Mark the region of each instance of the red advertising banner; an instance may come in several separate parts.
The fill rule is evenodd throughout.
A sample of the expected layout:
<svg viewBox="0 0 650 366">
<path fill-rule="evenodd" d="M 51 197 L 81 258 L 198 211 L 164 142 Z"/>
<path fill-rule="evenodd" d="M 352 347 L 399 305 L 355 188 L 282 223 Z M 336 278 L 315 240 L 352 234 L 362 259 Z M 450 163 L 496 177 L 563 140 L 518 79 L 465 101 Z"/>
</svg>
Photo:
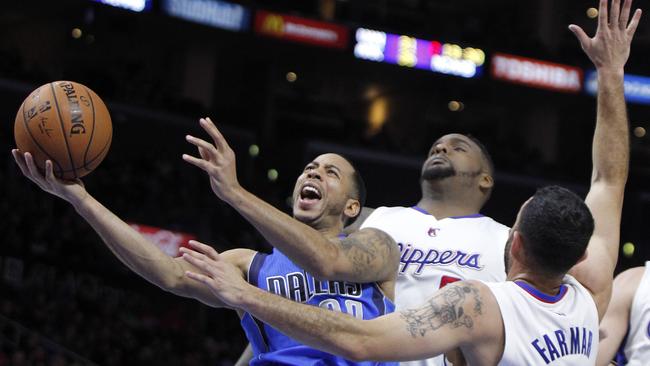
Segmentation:
<svg viewBox="0 0 650 366">
<path fill-rule="evenodd" d="M 129 223 L 130 226 L 142 234 L 146 238 L 156 244 L 160 249 L 171 257 L 175 257 L 179 256 L 179 248 L 182 246 L 189 247 L 188 241 L 196 239 L 194 235 L 186 233 L 167 230 L 161 228 L 132 223 Z"/>
<path fill-rule="evenodd" d="M 340 25 L 303 18 L 259 10 L 256 12 L 254 30 L 258 33 L 273 37 L 320 46 L 343 49 L 348 45 L 348 28 Z"/>
<path fill-rule="evenodd" d="M 564 92 L 577 93 L 582 90 L 583 76 L 583 71 L 577 67 L 506 54 L 497 53 L 492 56 L 491 63 L 491 74 L 493 78 L 544 89 Z"/>
</svg>

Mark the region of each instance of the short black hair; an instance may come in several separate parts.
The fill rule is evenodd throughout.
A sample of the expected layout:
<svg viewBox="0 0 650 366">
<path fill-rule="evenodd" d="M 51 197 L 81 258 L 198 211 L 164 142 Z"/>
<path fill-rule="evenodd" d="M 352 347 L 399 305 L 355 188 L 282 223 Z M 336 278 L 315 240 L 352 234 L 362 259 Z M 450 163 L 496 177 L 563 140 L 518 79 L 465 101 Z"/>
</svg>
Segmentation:
<svg viewBox="0 0 650 366">
<path fill-rule="evenodd" d="M 493 178 L 494 180 L 494 176 L 495 168 L 493 160 L 487 148 L 479 139 L 474 136 L 470 134 L 465 135 L 478 146 L 488 166 L 488 172 Z"/>
<path fill-rule="evenodd" d="M 563 274 L 573 267 L 584 254 L 594 230 L 594 219 L 589 209 L 583 200 L 570 190 L 557 186 L 548 186 L 538 190 L 528 203 L 524 206 L 520 214 L 519 222 L 516 228 L 523 237 L 524 245 L 530 264 L 536 270 L 548 275 L 556 275 Z"/>
<path fill-rule="evenodd" d="M 365 182 L 362 177 L 359 171 L 353 162 L 347 157 L 343 155 L 338 154 L 350 164 L 353 170 L 352 179 L 352 188 L 351 197 L 359 201 L 361 209 L 365 206 L 366 200 L 366 195 L 367 195 Z M 344 224 L 346 226 L 350 225 L 356 221 L 361 211 L 360 209 L 358 216 L 348 218 Z"/>
</svg>

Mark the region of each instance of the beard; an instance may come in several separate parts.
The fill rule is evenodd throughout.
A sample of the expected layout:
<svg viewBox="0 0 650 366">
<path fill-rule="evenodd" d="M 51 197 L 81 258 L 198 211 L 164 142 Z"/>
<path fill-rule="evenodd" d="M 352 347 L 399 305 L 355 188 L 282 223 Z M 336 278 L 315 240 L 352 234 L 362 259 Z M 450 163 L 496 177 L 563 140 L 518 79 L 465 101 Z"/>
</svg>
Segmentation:
<svg viewBox="0 0 650 366">
<path fill-rule="evenodd" d="M 457 174 L 453 166 L 448 165 L 446 166 L 434 166 L 427 169 L 422 172 L 421 177 L 422 180 L 438 180 L 454 176 Z"/>
</svg>

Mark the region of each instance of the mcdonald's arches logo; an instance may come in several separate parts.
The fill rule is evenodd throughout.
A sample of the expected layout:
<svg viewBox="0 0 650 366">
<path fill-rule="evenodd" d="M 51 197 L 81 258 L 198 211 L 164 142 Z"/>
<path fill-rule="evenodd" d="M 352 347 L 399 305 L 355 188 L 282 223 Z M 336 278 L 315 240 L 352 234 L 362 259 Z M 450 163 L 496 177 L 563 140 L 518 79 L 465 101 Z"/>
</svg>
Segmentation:
<svg viewBox="0 0 650 366">
<path fill-rule="evenodd" d="M 268 36 L 304 43 L 327 47 L 345 49 L 348 43 L 348 28 L 341 25 L 281 14 L 273 13 L 260 10 L 256 13 L 255 22 L 255 32 Z"/>
</svg>

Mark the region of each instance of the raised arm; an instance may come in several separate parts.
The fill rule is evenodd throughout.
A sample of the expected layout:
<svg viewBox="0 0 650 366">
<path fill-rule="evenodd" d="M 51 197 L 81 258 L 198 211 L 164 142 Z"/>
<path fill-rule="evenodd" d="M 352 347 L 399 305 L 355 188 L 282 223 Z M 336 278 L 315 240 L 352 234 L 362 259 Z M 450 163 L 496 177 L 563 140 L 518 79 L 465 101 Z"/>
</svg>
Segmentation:
<svg viewBox="0 0 650 366">
<path fill-rule="evenodd" d="M 601 366 L 609 365 L 614 358 L 627 333 L 629 325 L 630 311 L 636 291 L 645 271 L 645 267 L 636 267 L 623 272 L 617 276 L 614 282 L 612 295 L 612 299 L 602 320 L 600 326 L 600 340 L 598 350 L 598 356 L 596 365 Z"/>
<path fill-rule="evenodd" d="M 12 153 L 22 173 L 45 191 L 68 201 L 99 235 L 107 246 L 116 256 L 124 264 L 139 275 L 162 289 L 181 296 L 194 298 L 208 305 L 218 307 L 225 305 L 203 286 L 198 286 L 196 282 L 187 279 L 183 274 L 188 270 L 197 270 L 193 266 L 180 258 L 173 258 L 169 256 L 105 207 L 87 192 L 80 181 L 72 182 L 60 181 L 54 177 L 51 162 L 47 160 L 45 176 L 39 173 L 31 155 L 13 149 Z M 242 249 L 225 254 L 224 258 L 240 266 L 245 262 L 245 257 L 251 255 L 248 250 Z"/>
<path fill-rule="evenodd" d="M 200 123 L 213 140 L 214 144 L 188 135 L 187 140 L 199 149 L 200 158 L 184 155 L 183 159 L 209 173 L 211 186 L 216 195 L 238 211 L 243 216 L 266 238 L 269 243 L 280 250 L 298 265 L 314 276 L 321 279 L 361 282 L 387 281 L 395 279 L 399 262 L 399 250 L 391 237 L 377 229 L 363 229 L 341 240 L 330 240 L 313 228 L 296 220 L 242 188 L 237 181 L 235 155 L 219 131 L 210 119 L 201 119 Z"/>
<path fill-rule="evenodd" d="M 185 250 L 184 258 L 202 270 L 207 275 L 190 272 L 186 274 L 209 288 L 223 301 L 233 307 L 242 309 L 269 325 L 304 344 L 354 360 L 367 360 L 386 361 L 423 359 L 444 353 L 453 349 L 471 345 L 475 349 L 488 342 L 498 342 L 503 325 L 499 323 L 501 318 L 496 301 L 488 288 L 477 281 L 462 281 L 451 284 L 440 290 L 420 307 L 386 315 L 372 320 L 359 320 L 349 315 L 314 306 L 301 304 L 256 288 L 236 277 L 236 268 L 217 257 L 208 257 L 200 253 Z"/>
<path fill-rule="evenodd" d="M 595 221 L 595 229 L 589 245 L 587 259 L 574 267 L 571 272 L 593 295 L 598 308 L 600 318 L 604 315 L 611 293 L 612 278 L 618 256 L 621 215 L 625 185 L 628 176 L 629 154 L 629 132 L 623 87 L 624 67 L 630 53 L 630 45 L 641 15 L 641 10 L 636 10 L 628 25 L 631 6 L 631 0 L 626 0 L 621 10 L 620 0 L 613 0 L 611 10 L 608 15 L 607 0 L 601 0 L 596 35 L 590 39 L 579 26 L 569 25 L 579 40 L 584 51 L 595 65 L 598 77 L 597 118 L 592 151 L 593 167 L 590 190 L 585 201 L 590 209 Z"/>
</svg>

